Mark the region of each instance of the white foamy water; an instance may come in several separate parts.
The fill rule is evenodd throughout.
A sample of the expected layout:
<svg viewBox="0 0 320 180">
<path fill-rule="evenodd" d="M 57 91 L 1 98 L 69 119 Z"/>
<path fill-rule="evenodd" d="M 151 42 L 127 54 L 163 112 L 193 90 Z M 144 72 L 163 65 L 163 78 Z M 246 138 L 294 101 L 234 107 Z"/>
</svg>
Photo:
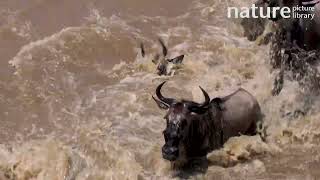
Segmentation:
<svg viewBox="0 0 320 180">
<path fill-rule="evenodd" d="M 275 74 L 268 63 L 268 46 L 258 46 L 256 42 L 249 42 L 243 37 L 240 22 L 226 18 L 226 6 L 245 6 L 251 2 L 228 1 L 224 2 L 208 1 L 189 1 L 180 6 L 176 3 L 157 1 L 154 4 L 142 1 L 136 4 L 124 0 L 117 2 L 99 2 L 91 3 L 69 1 L 65 6 L 70 7 L 70 11 L 66 11 L 62 8 L 54 24 L 47 21 L 50 30 L 45 28 L 45 17 L 37 17 L 43 13 L 43 7 L 54 8 L 47 12 L 48 18 L 54 13 L 58 14 L 62 1 L 35 1 L 26 6 L 13 1 L 2 3 L 9 8 L 4 10 L 0 27 L 0 45 L 10 50 L 1 62 L 0 73 L 4 75 L 0 82 L 0 179 L 75 180 L 128 179 L 179 179 L 171 168 L 169 163 L 161 158 L 161 147 L 164 142 L 161 131 L 165 128 L 164 113 L 156 105 L 151 97 L 159 83 L 168 80 L 162 94 L 169 96 L 201 101 L 203 97 L 198 85 L 202 86 L 212 97 L 227 95 L 242 86 L 257 98 L 262 109 L 267 130 L 267 142 L 262 142 L 258 136 L 248 137 L 244 136 L 232 138 L 221 149 L 208 154 L 209 166 L 206 172 L 187 176 L 192 179 L 316 179 L 320 177 L 317 169 L 320 163 L 318 146 L 320 134 L 320 128 L 317 97 L 305 94 L 296 82 L 287 79 L 279 96 L 273 98 L 271 91 Z M 169 57 L 185 54 L 182 68 L 176 71 L 176 75 L 169 77 L 160 77 L 155 74 L 155 65 L 151 61 L 155 53 L 161 51 L 156 37 L 164 39 L 169 48 Z M 295 118 L 289 115 L 294 110 L 304 108 L 306 104 L 311 106 L 311 112 L 303 117 Z M 145 43 L 146 57 L 140 57 L 139 42 Z M 77 7 L 85 6 L 82 14 L 74 10 L 71 2 Z M 119 8 L 114 11 L 108 8 L 112 5 Z M 308 103 L 311 98 L 315 103 Z M 41 10 L 33 12 L 32 8 Z M 0 50 L 1 54 L 8 51 Z M 77 12 L 74 16 L 71 12 Z"/>
</svg>

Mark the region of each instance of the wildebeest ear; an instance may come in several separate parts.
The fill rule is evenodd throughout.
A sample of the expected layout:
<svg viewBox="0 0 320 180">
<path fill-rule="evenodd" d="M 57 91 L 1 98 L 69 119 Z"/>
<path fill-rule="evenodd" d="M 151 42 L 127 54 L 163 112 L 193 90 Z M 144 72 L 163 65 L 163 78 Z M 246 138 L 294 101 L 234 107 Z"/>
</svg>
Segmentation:
<svg viewBox="0 0 320 180">
<path fill-rule="evenodd" d="M 184 58 L 184 55 L 179 55 L 181 56 L 178 56 L 172 59 L 169 59 L 168 61 L 173 63 L 174 64 L 181 64 Z"/>
<path fill-rule="evenodd" d="M 158 63 L 160 56 L 159 54 L 156 54 L 152 60 L 153 63 L 156 64 Z"/>
<path fill-rule="evenodd" d="M 160 109 L 165 109 L 165 110 L 169 108 L 169 105 L 166 104 L 160 101 L 153 96 L 152 97 L 153 99 L 157 104 Z"/>
</svg>

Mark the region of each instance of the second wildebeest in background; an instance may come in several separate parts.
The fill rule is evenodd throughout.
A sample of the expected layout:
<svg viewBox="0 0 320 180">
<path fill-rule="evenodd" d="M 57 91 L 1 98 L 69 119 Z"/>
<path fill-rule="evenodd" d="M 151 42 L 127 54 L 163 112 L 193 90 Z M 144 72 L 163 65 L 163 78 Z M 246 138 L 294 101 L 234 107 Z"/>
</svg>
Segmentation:
<svg viewBox="0 0 320 180">
<path fill-rule="evenodd" d="M 184 58 L 184 55 L 180 55 L 174 58 L 170 59 L 167 58 L 168 52 L 168 50 L 162 39 L 159 38 L 158 40 L 162 48 L 162 56 L 158 53 L 157 52 L 152 60 L 152 61 L 156 66 L 157 74 L 161 76 L 163 75 L 168 76 L 168 75 L 172 75 L 176 72 L 175 71 L 182 62 Z M 140 44 L 140 45 L 142 57 L 146 56 L 145 55 L 145 49 L 143 43 Z"/>
</svg>

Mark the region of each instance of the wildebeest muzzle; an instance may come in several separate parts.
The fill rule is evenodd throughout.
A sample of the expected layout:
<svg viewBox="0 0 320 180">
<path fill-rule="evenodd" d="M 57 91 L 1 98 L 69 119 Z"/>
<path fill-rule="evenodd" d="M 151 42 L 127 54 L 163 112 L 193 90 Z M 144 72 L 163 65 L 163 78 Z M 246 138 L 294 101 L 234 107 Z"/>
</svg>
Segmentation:
<svg viewBox="0 0 320 180">
<path fill-rule="evenodd" d="M 170 146 L 166 144 L 162 147 L 162 154 L 163 158 L 170 161 L 174 161 L 178 158 L 179 154 L 179 151 L 178 147 Z"/>
<path fill-rule="evenodd" d="M 179 154 L 179 146 L 180 140 L 179 136 L 177 132 L 177 130 L 172 130 L 174 129 L 170 128 L 169 129 L 164 131 L 165 144 L 164 145 L 162 148 L 162 154 L 163 158 L 168 160 L 170 161 L 174 161 L 178 158 Z"/>
</svg>

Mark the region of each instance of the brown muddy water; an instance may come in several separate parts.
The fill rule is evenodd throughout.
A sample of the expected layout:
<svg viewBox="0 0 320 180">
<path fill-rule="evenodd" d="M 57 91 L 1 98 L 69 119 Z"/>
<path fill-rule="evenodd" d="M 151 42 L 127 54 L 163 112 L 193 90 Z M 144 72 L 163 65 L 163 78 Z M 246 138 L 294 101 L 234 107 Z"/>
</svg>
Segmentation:
<svg viewBox="0 0 320 180">
<path fill-rule="evenodd" d="M 308 179 L 320 179 L 319 167 L 320 163 L 320 118 L 318 98 L 304 93 L 304 89 L 289 79 L 285 82 L 283 91 L 276 97 L 271 96 L 272 83 L 276 72 L 272 72 L 268 62 L 268 46 L 257 46 L 257 42 L 249 42 L 242 35 L 242 30 L 238 20 L 227 19 L 226 12 L 227 6 L 248 6 L 250 1 L 229 0 L 225 1 L 207 0 L 187 0 L 181 1 L 159 0 L 141 0 L 137 1 L 125 0 L 66 0 L 31 0 L 27 1 L 11 0 L 1 0 L 0 5 L 0 155 L 0 179 L 35 180 L 167 179 L 179 179 L 174 171 L 170 169 L 170 164 L 161 158 L 161 147 L 163 143 L 162 131 L 165 126 L 164 113 L 158 109 L 151 97 L 157 85 L 164 80 L 170 80 L 163 92 L 168 95 L 200 101 L 202 97 L 199 85 L 205 88 L 212 97 L 225 95 L 240 87 L 247 89 L 258 98 L 264 113 L 268 136 L 266 143 L 261 141 L 259 137 L 249 137 L 243 136 L 230 139 L 223 148 L 208 155 L 209 166 L 206 172 L 201 174 L 190 174 L 182 178 L 199 179 L 288 179 L 293 180 Z M 173 77 L 158 77 L 155 73 L 155 68 L 151 61 L 153 54 L 161 50 L 156 40 L 159 36 L 169 45 L 171 57 L 182 53 L 186 55 L 183 68 Z M 307 105 L 311 107 L 310 113 L 303 117 L 283 116 Z M 142 58 L 138 49 L 140 41 L 145 43 L 147 56 Z"/>
</svg>

